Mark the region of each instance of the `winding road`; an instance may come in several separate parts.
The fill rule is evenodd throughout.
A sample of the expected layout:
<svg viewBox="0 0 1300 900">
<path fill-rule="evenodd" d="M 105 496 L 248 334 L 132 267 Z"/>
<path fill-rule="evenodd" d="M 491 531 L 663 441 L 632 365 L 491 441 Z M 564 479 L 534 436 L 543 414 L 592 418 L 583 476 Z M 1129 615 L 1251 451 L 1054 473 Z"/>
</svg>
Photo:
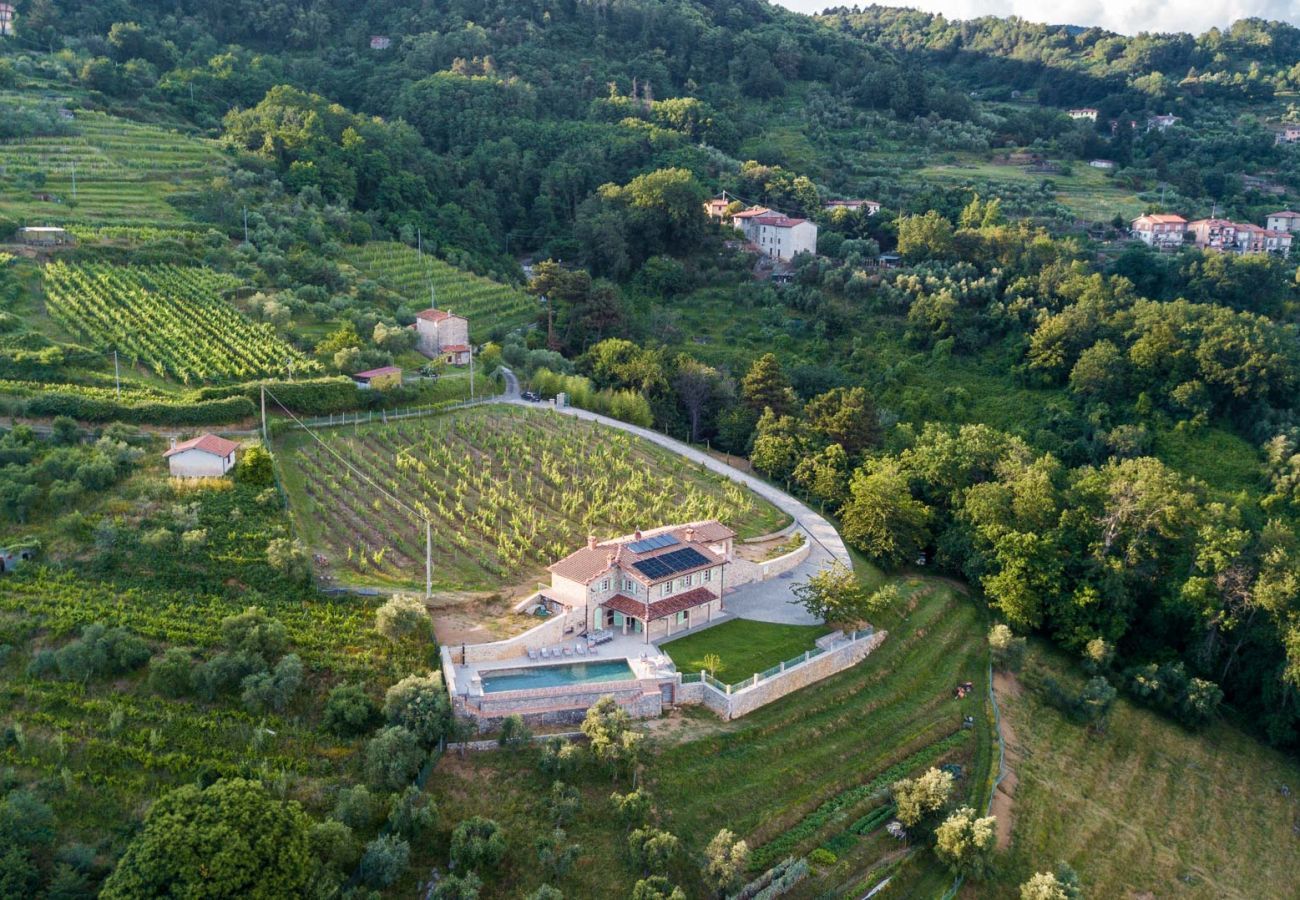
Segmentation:
<svg viewBox="0 0 1300 900">
<path fill-rule="evenodd" d="M 557 408 L 548 403 L 543 408 L 580 419 L 592 421 L 636 435 L 746 487 L 791 516 L 811 544 L 809 556 L 798 566 L 789 572 L 767 581 L 744 585 L 726 597 L 727 610 L 738 617 L 760 621 L 790 624 L 819 624 L 820 620 L 812 616 L 795 600 L 792 588 L 837 561 L 851 568 L 852 562 L 847 549 L 835 528 L 825 518 L 791 495 L 748 473 L 742 472 L 694 447 L 655 431 L 573 407 Z M 518 378 L 503 366 L 501 370 L 505 383 L 505 392 L 492 401 L 535 408 L 539 405 L 521 400 Z"/>
</svg>

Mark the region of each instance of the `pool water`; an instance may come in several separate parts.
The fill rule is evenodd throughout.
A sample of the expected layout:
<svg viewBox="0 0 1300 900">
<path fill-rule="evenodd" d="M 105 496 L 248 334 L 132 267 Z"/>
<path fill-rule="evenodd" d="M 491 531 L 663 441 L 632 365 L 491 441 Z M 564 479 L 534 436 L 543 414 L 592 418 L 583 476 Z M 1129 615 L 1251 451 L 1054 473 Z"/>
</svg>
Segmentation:
<svg viewBox="0 0 1300 900">
<path fill-rule="evenodd" d="M 587 683 L 632 680 L 636 677 L 625 659 L 610 660 L 539 666 L 527 668 L 491 670 L 480 672 L 484 693 L 542 688 Z"/>
</svg>

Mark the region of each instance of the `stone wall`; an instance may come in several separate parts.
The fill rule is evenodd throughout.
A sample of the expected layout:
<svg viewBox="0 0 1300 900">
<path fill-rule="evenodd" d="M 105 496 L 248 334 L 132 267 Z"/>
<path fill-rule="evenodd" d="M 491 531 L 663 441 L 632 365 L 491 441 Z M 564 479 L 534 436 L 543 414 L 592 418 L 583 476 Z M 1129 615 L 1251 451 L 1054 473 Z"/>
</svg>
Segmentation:
<svg viewBox="0 0 1300 900">
<path fill-rule="evenodd" d="M 783 672 L 748 687 L 734 689 L 729 694 L 701 682 L 696 682 L 676 685 L 674 701 L 677 705 L 702 704 L 724 719 L 739 718 L 791 693 L 853 666 L 862 661 L 886 639 L 888 633 L 882 631 L 856 641 L 843 643 L 808 660 L 789 667 Z"/>
<path fill-rule="evenodd" d="M 603 697 L 610 696 L 634 718 L 654 718 L 662 714 L 662 694 L 657 682 L 636 681 L 621 683 L 608 683 L 526 691 L 512 691 L 473 697 L 454 697 L 456 713 L 473 719 L 480 733 L 493 730 L 509 715 L 520 715 L 530 725 L 559 725 L 580 723 L 585 717 L 587 710 Z"/>
<path fill-rule="evenodd" d="M 541 621 L 538 625 L 519 635 L 505 640 L 480 644 L 469 644 L 464 647 L 465 659 L 461 659 L 461 646 L 457 644 L 451 645 L 453 660 L 459 663 L 480 663 L 526 657 L 528 648 L 556 645 L 576 641 L 576 632 L 566 636 L 564 632 L 568 616 L 554 616 Z M 572 623 L 577 629 L 577 620 Z"/>
<path fill-rule="evenodd" d="M 761 580 L 767 580 L 793 569 L 806 560 L 811 551 L 811 541 L 805 536 L 803 544 L 794 550 L 773 559 L 765 561 L 759 564 L 761 571 Z"/>
</svg>

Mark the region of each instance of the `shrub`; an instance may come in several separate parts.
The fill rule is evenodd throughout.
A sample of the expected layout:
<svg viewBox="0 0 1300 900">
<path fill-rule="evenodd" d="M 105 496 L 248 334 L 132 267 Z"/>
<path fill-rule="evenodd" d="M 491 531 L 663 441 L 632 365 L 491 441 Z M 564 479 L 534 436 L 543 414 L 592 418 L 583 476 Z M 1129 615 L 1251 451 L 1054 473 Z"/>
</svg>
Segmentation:
<svg viewBox="0 0 1300 900">
<path fill-rule="evenodd" d="M 336 872 L 342 872 L 357 864 L 358 848 L 352 829 L 341 821 L 332 818 L 313 824 L 309 832 L 309 845 L 313 855 L 320 864 Z"/>
<path fill-rule="evenodd" d="M 437 820 L 437 809 L 433 802 L 427 798 L 419 788 L 411 784 L 405 791 L 395 797 L 388 819 L 389 832 L 411 841 L 417 841 L 434 830 Z"/>
<path fill-rule="evenodd" d="M 372 887 L 381 888 L 387 887 L 396 882 L 409 864 L 410 854 L 410 846 L 406 841 L 391 835 L 376 838 L 367 845 L 360 864 L 359 872 L 362 882 Z"/>
<path fill-rule="evenodd" d="M 467 872 L 462 875 L 450 874 L 442 878 L 434 888 L 429 900 L 477 900 L 482 887 L 482 880 L 473 872 Z"/>
<path fill-rule="evenodd" d="M 303 675 L 303 666 L 297 654 L 290 654 L 283 657 L 272 671 L 251 674 L 242 681 L 242 703 L 250 712 L 259 713 L 266 711 L 283 712 L 299 689 Z"/>
<path fill-rule="evenodd" d="M 747 842 L 738 839 L 730 830 L 724 828 L 717 833 L 707 846 L 701 872 L 702 879 L 711 892 L 717 895 L 728 894 L 737 888 L 748 865 L 749 853 Z"/>
<path fill-rule="evenodd" d="M 1017 637 L 1006 624 L 999 623 L 993 626 L 990 630 L 988 638 L 994 665 L 1000 669 L 1008 671 L 1017 671 L 1021 668 L 1026 650 L 1026 639 L 1022 637 Z"/>
<path fill-rule="evenodd" d="M 647 827 L 634 830 L 628 837 L 628 847 L 634 866 L 647 874 L 663 873 L 667 871 L 679 849 L 679 842 L 675 835 L 656 828 Z"/>
<path fill-rule="evenodd" d="M 223 643 L 231 650 L 258 655 L 270 664 L 278 659 L 288 645 L 287 632 L 283 624 L 269 616 L 260 607 L 249 607 L 242 613 L 223 618 L 220 624 Z"/>
<path fill-rule="evenodd" d="M 327 730 L 342 737 L 354 736 L 365 733 L 378 724 L 380 713 L 377 704 L 369 697 L 361 686 L 353 684 L 341 684 L 332 689 L 326 703 L 324 713 L 324 724 Z"/>
<path fill-rule="evenodd" d="M 397 643 L 407 640 L 423 641 L 432 639 L 432 627 L 427 610 L 422 601 L 413 596 L 399 594 L 391 597 L 376 613 L 376 627 L 378 632 L 390 641 Z"/>
<path fill-rule="evenodd" d="M 665 876 L 653 876 L 637 881 L 634 885 L 630 900 L 686 900 L 686 895 L 681 888 L 673 885 Z"/>
<path fill-rule="evenodd" d="M 390 726 L 379 731 L 367 744 L 364 762 L 364 768 L 367 781 L 376 788 L 391 791 L 402 789 L 413 780 L 425 761 L 426 755 L 416 735 L 403 726 Z"/>
<path fill-rule="evenodd" d="M 517 749 L 531 743 L 532 733 L 525 723 L 521 715 L 513 714 L 504 718 L 498 741 L 499 747 Z"/>
<path fill-rule="evenodd" d="M 220 653 L 192 671 L 192 682 L 195 693 L 203 699 L 210 701 L 215 700 L 217 696 L 230 692 L 241 685 L 247 677 L 266 669 L 266 661 L 259 655 L 242 652 Z"/>
<path fill-rule="evenodd" d="M 808 856 L 809 861 L 815 865 L 828 866 L 835 865 L 838 861 L 838 856 L 833 852 L 824 848 L 816 848 Z"/>
<path fill-rule="evenodd" d="M 240 483 L 255 487 L 268 487 L 275 483 L 274 469 L 271 454 L 264 446 L 257 444 L 244 449 L 235 471 L 235 478 Z"/>
<path fill-rule="evenodd" d="M 935 831 L 935 853 L 957 875 L 973 878 L 981 878 L 987 874 L 991 866 L 996 842 L 995 816 L 979 818 L 971 807 L 962 807 L 949 816 Z"/>
<path fill-rule="evenodd" d="M 102 624 L 98 623 L 84 627 L 80 638 L 66 645 L 55 653 L 54 660 L 60 675 L 71 680 L 86 681 L 93 677 L 107 677 L 131 671 L 145 664 L 150 659 L 150 652 L 143 640 L 123 627 L 108 628 Z"/>
<path fill-rule="evenodd" d="M 333 817 L 351 829 L 358 831 L 369 831 L 375 826 L 379 813 L 379 802 L 365 785 L 355 785 L 340 790 L 336 798 Z"/>
<path fill-rule="evenodd" d="M 505 836 L 496 821 L 480 816 L 475 816 L 459 823 L 454 829 L 451 840 L 451 860 L 453 867 L 461 871 L 492 871 L 499 865 L 505 853 L 507 845 Z"/>
<path fill-rule="evenodd" d="M 192 676 L 193 662 L 191 654 L 188 650 L 177 647 L 167 648 L 162 656 L 156 657 L 150 662 L 149 681 L 150 688 L 160 695 L 174 699 L 189 694 L 193 688 Z"/>
<path fill-rule="evenodd" d="M 441 673 L 431 672 L 425 676 L 411 675 L 389 688 L 385 695 L 383 714 L 389 724 L 401 726 L 413 733 L 424 747 L 431 748 L 446 735 L 450 726 L 452 713 L 449 699 L 443 686 Z"/>
<path fill-rule="evenodd" d="M 311 573 L 310 563 L 305 549 L 299 541 L 286 538 L 278 538 L 270 541 L 267 546 L 267 562 L 277 572 L 291 582 L 298 584 L 304 584 L 310 579 Z"/>
</svg>

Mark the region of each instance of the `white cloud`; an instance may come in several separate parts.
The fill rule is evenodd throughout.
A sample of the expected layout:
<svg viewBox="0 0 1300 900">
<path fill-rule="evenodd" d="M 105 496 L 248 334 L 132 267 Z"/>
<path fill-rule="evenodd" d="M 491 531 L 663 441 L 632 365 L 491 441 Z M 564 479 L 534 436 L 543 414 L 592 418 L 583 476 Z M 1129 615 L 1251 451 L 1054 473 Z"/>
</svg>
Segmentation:
<svg viewBox="0 0 1300 900">
<path fill-rule="evenodd" d="M 1202 33 L 1213 26 L 1224 27 L 1239 19 L 1251 17 L 1287 21 L 1300 26 L 1300 0 L 1166 0 L 1162 3 L 1145 0 L 1011 0 L 908 0 L 899 4 L 943 14 L 951 18 L 965 19 L 988 15 L 1016 15 L 1028 20 L 1053 24 L 1096 25 L 1125 34 L 1147 31 Z M 824 0 L 776 0 L 782 5 L 801 12 L 817 12 L 835 3 Z M 857 0 L 862 6 L 871 0 Z"/>
</svg>

